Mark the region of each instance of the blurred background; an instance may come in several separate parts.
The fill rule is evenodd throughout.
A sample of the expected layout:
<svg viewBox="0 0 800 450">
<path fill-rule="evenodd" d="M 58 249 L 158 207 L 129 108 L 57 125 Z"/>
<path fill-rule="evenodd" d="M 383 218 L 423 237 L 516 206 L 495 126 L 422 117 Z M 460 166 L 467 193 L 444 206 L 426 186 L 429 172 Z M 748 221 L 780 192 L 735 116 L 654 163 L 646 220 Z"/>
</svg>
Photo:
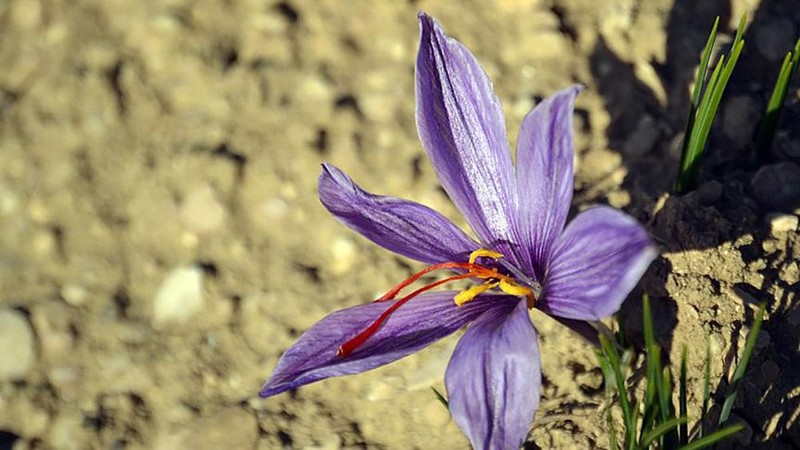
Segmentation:
<svg viewBox="0 0 800 450">
<path fill-rule="evenodd" d="M 505 110 L 512 149 L 520 120 L 542 98 L 575 82 L 588 86 L 576 106 L 576 211 L 596 202 L 622 208 L 647 225 L 665 252 L 641 283 L 654 299 L 660 336 L 673 355 L 690 342 L 690 383 L 701 377 L 705 336 L 711 335 L 714 377 L 724 377 L 738 353 L 752 317 L 751 303 L 767 299 L 771 304 L 763 338 L 734 415 L 747 428 L 731 445 L 735 448 L 797 448 L 799 313 L 794 305 L 798 282 L 797 208 L 800 204 L 800 131 L 796 82 L 769 164 L 753 164 L 751 142 L 781 62 L 800 32 L 800 3 L 796 0 L 509 0 L 453 2 L 436 1 L 222 0 L 0 0 L 0 449 L 464 449 L 468 444 L 429 388 L 438 387 L 455 340 L 447 340 L 414 357 L 364 375 L 326 381 L 263 401 L 256 394 L 283 351 L 305 330 L 330 311 L 371 300 L 418 268 L 416 264 L 390 254 L 344 228 L 325 212 L 315 196 L 320 162 L 333 162 L 370 191 L 415 199 L 464 224 L 439 186 L 418 140 L 414 122 L 413 68 L 418 40 L 416 12 L 424 9 L 474 52 L 492 79 Z M 606 448 L 603 383 L 590 346 L 534 310 L 543 355 L 544 397 L 526 448 Z M 742 13 L 750 14 L 745 49 L 723 103 L 697 193 L 671 197 L 693 74 L 714 18 L 719 14 L 722 50 Z M 621 317 L 636 342 L 638 300 L 631 299 Z"/>
</svg>

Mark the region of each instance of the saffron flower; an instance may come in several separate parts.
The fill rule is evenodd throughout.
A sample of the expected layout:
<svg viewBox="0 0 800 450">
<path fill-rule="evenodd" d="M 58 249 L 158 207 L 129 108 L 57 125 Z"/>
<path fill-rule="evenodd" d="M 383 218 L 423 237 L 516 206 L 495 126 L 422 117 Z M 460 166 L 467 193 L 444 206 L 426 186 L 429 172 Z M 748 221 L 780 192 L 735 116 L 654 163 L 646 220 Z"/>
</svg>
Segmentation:
<svg viewBox="0 0 800 450">
<path fill-rule="evenodd" d="M 452 417 L 476 449 L 516 449 L 524 442 L 539 401 L 541 381 L 540 356 L 537 335 L 527 312 L 532 307 L 566 321 L 594 321 L 614 314 L 657 254 L 645 230 L 632 218 L 607 206 L 594 207 L 579 214 L 565 227 L 573 191 L 572 111 L 580 87 L 570 87 L 541 102 L 522 122 L 517 145 L 516 165 L 512 162 L 500 103 L 493 93 L 491 83 L 473 55 L 462 44 L 446 36 L 431 16 L 419 14 L 421 37 L 416 66 L 416 119 L 420 138 L 444 189 L 468 222 L 477 237 L 477 242 L 436 211 L 411 201 L 367 193 L 336 167 L 325 163 L 319 179 L 320 201 L 337 219 L 385 249 L 431 265 L 406 280 L 375 301 L 331 313 L 303 334 L 282 356 L 260 394 L 269 397 L 325 378 L 363 372 L 405 357 L 468 325 L 452 356 L 444 376 Z M 431 290 L 454 280 L 472 280 L 476 283 L 463 291 L 435 291 Z M 411 285 L 437 271 L 448 276 L 412 290 Z"/>
</svg>

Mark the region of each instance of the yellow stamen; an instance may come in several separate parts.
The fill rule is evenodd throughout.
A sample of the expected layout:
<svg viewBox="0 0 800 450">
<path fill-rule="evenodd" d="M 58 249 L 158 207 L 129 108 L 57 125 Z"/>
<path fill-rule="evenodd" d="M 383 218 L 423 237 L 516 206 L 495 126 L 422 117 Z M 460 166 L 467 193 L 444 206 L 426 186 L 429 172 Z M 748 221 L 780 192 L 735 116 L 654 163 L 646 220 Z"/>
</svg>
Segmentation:
<svg viewBox="0 0 800 450">
<path fill-rule="evenodd" d="M 487 257 L 495 260 L 503 257 L 503 254 L 490 250 L 481 248 L 481 249 L 476 250 L 471 253 L 469 259 L 469 264 L 474 264 L 478 257 Z"/>
<path fill-rule="evenodd" d="M 526 296 L 531 293 L 531 289 L 523 286 L 518 285 L 515 281 L 507 277 L 504 277 L 499 280 L 499 288 L 504 292 L 511 295 L 516 296 Z"/>
<path fill-rule="evenodd" d="M 468 302 L 472 300 L 479 295 L 498 285 L 498 282 L 491 281 L 480 285 L 472 286 L 460 292 L 454 296 L 454 301 L 459 307 Z"/>
<path fill-rule="evenodd" d="M 501 274 L 493 268 L 489 274 L 483 274 L 475 273 L 472 275 L 488 280 L 483 284 L 470 287 L 460 292 L 454 296 L 454 300 L 457 306 L 461 306 L 466 303 L 472 300 L 479 295 L 493 288 L 498 287 L 507 294 L 520 297 L 526 297 L 528 307 L 532 308 L 535 301 L 535 296 L 533 292 L 529 287 L 521 286 L 511 277 Z M 482 248 L 471 252 L 469 259 L 469 264 L 475 264 L 476 258 L 485 257 L 496 260 L 503 257 L 502 253 Z"/>
</svg>

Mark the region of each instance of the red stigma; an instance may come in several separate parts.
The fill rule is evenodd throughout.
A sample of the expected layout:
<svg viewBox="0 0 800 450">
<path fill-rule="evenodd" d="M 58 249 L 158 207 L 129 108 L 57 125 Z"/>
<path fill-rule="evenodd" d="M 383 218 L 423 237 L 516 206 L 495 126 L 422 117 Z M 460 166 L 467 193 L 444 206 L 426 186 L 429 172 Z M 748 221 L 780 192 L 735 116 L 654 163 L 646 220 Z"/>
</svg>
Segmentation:
<svg viewBox="0 0 800 450">
<path fill-rule="evenodd" d="M 336 355 L 341 358 L 348 357 L 378 331 L 381 325 L 399 308 L 410 300 L 427 291 L 450 282 L 469 278 L 498 279 L 504 276 L 495 269 L 468 262 L 446 262 L 427 267 L 397 285 L 374 302 L 382 302 L 395 300 L 396 296 L 405 288 L 418 280 L 425 275 L 434 271 L 446 269 L 457 270 L 466 270 L 466 273 L 452 276 L 426 284 L 396 301 L 371 324 L 357 335 L 346 342 L 337 349 Z"/>
</svg>

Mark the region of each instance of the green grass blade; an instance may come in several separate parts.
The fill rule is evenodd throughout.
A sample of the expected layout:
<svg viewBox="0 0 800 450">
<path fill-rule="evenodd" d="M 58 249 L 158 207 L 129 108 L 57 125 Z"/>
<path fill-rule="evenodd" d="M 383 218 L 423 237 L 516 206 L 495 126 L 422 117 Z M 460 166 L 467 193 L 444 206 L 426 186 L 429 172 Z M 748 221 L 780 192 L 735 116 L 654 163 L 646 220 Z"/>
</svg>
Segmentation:
<svg viewBox="0 0 800 450">
<path fill-rule="evenodd" d="M 643 326 L 645 346 L 646 368 L 646 382 L 645 393 L 643 401 L 643 407 L 644 411 L 640 433 L 640 445 L 645 434 L 657 423 L 660 407 L 658 399 L 660 365 L 660 355 L 655 341 L 654 330 L 650 305 L 649 296 L 643 295 Z"/>
<path fill-rule="evenodd" d="M 734 373 L 731 383 L 730 390 L 725 399 L 720 416 L 718 424 L 722 425 L 726 423 L 730 415 L 731 410 L 735 401 L 741 381 L 745 375 L 747 367 L 761 329 L 766 304 L 762 303 L 759 308 L 752 327 L 747 337 L 741 359 Z"/>
<path fill-rule="evenodd" d="M 698 436 L 701 439 L 705 433 L 705 425 L 707 422 L 706 417 L 709 409 L 710 395 L 710 379 L 711 363 L 710 340 L 710 335 L 706 335 L 706 356 L 704 369 L 703 390 L 703 395 L 702 406 Z"/>
<path fill-rule="evenodd" d="M 701 57 L 701 62 L 696 75 L 696 79 L 692 94 L 684 137 L 682 153 L 681 168 L 684 164 L 683 158 L 686 156 L 686 147 L 695 119 L 698 106 L 700 100 L 700 96 L 704 89 L 707 77 L 708 65 L 713 48 L 716 39 L 719 21 L 719 16 L 717 16 L 713 25 Z"/>
<path fill-rule="evenodd" d="M 636 424 L 631 406 L 626 386 L 626 381 L 623 375 L 619 357 L 612 343 L 604 336 L 600 334 L 601 351 L 608 360 L 607 365 L 610 373 L 614 378 L 616 390 L 618 391 L 618 402 L 621 408 L 625 427 L 625 446 L 628 448 L 635 443 Z"/>
<path fill-rule="evenodd" d="M 736 425 L 729 426 L 719 430 L 711 434 L 695 440 L 687 445 L 679 448 L 679 450 L 697 450 L 709 447 L 718 443 L 726 439 L 740 431 L 744 427 L 739 424 L 734 424 Z"/>
<path fill-rule="evenodd" d="M 764 116 L 759 131 L 757 149 L 759 155 L 762 159 L 767 157 L 769 151 L 773 141 L 774 136 L 778 126 L 785 101 L 789 88 L 789 84 L 800 60 L 800 39 L 798 39 L 793 50 L 788 53 L 783 62 Z"/>
<path fill-rule="evenodd" d="M 619 446 L 617 438 L 617 432 L 613 422 L 612 408 L 611 410 L 610 404 L 606 411 L 606 419 L 609 431 L 609 442 L 610 450 L 619 450 Z"/>
<path fill-rule="evenodd" d="M 722 96 L 744 45 L 743 35 L 746 22 L 746 15 L 743 15 L 733 42 L 730 54 L 727 59 L 723 54 L 717 63 L 707 86 L 701 97 L 692 126 L 685 137 L 685 142 L 682 155 L 680 169 L 676 183 L 676 191 L 682 194 L 695 187 L 698 168 L 698 161 L 704 150 L 713 120 L 716 115 Z"/>
<path fill-rule="evenodd" d="M 449 412 L 449 403 L 448 401 L 443 394 L 438 391 L 435 387 L 431 387 L 432 390 L 437 398 L 437 399 Z"/>
<path fill-rule="evenodd" d="M 655 427 L 646 434 L 641 441 L 640 448 L 646 448 L 655 441 L 660 438 L 665 436 L 668 433 L 675 430 L 679 425 L 686 422 L 685 418 L 676 417 L 662 422 Z"/>
<path fill-rule="evenodd" d="M 684 345 L 682 349 L 679 372 L 679 417 L 687 419 L 680 426 L 678 430 L 679 442 L 682 445 L 686 445 L 689 439 L 688 430 L 687 405 L 687 347 Z"/>
<path fill-rule="evenodd" d="M 629 432 L 630 438 L 630 445 L 627 447 L 631 450 L 635 450 L 639 448 L 635 439 L 636 432 L 639 428 L 638 420 L 639 416 L 638 412 L 640 408 L 640 405 L 637 399 L 634 398 L 632 405 L 632 420 L 630 426 L 631 432 Z"/>
<path fill-rule="evenodd" d="M 608 400 L 611 399 L 616 385 L 615 376 L 610 361 L 603 348 L 602 347 L 595 350 L 596 355 L 604 377 L 605 388 Z M 606 410 L 606 419 L 609 431 L 609 443 L 611 450 L 620 450 L 617 435 L 617 431 L 613 421 L 613 417 L 611 404 L 609 401 L 609 405 Z"/>
<path fill-rule="evenodd" d="M 665 422 L 676 418 L 674 412 L 674 407 L 672 401 L 672 393 L 673 391 L 671 375 L 669 367 L 664 367 L 660 378 L 662 385 L 660 392 L 661 421 Z M 679 442 L 677 428 L 672 428 L 665 433 L 662 438 L 662 448 L 678 448 Z M 682 419 L 685 423 L 685 418 L 677 418 Z"/>
<path fill-rule="evenodd" d="M 690 118 L 693 118 L 694 114 L 698 105 L 701 93 L 705 85 L 705 80 L 707 73 L 708 65 L 713 48 L 716 39 L 719 21 L 719 16 L 717 16 L 712 27 L 709 37 L 705 45 L 701 58 L 701 63 L 698 69 L 696 82 L 691 97 L 691 106 Z M 691 127 L 687 127 L 687 132 L 688 132 Z"/>
</svg>

